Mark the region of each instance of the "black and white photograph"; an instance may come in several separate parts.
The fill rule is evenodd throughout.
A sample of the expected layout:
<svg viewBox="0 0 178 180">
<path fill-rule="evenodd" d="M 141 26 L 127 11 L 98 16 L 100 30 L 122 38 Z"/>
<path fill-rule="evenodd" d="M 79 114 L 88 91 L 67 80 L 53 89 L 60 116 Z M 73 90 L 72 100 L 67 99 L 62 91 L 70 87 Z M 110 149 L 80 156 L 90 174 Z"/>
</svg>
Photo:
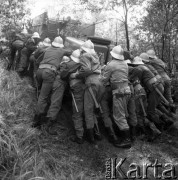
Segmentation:
<svg viewBox="0 0 178 180">
<path fill-rule="evenodd" d="M 145 179 L 151 180 L 164 179 L 174 180 L 178 179 L 178 0 L 0 0 L 0 180 L 119 180 L 130 179 L 134 180 Z"/>
</svg>

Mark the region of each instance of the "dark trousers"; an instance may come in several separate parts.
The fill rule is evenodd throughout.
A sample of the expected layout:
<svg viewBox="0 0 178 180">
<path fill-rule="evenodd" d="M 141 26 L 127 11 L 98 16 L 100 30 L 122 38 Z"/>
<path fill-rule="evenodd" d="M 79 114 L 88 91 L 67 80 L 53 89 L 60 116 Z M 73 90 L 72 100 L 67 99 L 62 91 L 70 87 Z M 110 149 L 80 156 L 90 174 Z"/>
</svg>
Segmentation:
<svg viewBox="0 0 178 180">
<path fill-rule="evenodd" d="M 95 113 L 95 107 L 96 109 L 94 101 L 89 91 L 88 86 L 85 90 L 84 97 L 84 106 L 85 120 L 87 129 L 91 129 L 94 128 L 94 124 L 96 123 L 97 125 L 97 119 Z M 100 102 L 103 94 L 103 87 L 101 83 L 100 82 L 96 82 L 98 83 L 92 84 L 89 86 L 92 88 L 94 96 L 95 96 L 97 101 L 98 101 L 98 103 Z"/>
<path fill-rule="evenodd" d="M 11 47 L 11 56 L 9 64 L 11 67 L 14 62 L 15 57 L 16 53 L 17 52 L 18 52 L 18 56 L 17 59 L 16 64 L 18 64 L 20 59 L 20 53 L 23 47 L 23 43 L 24 45 L 23 41 L 19 40 L 15 40 L 17 41 L 12 42 Z"/>
<path fill-rule="evenodd" d="M 17 71 L 19 72 L 23 72 L 24 71 L 28 68 L 30 55 L 32 54 L 32 51 L 28 50 L 25 46 L 21 51 L 21 54 L 19 63 Z"/>
<path fill-rule="evenodd" d="M 41 89 L 37 104 L 37 112 L 35 112 L 39 115 L 44 114 L 46 113 L 46 109 L 48 104 L 48 100 L 53 87 L 53 83 L 55 79 L 55 72 L 49 69 L 38 69 L 37 74 L 37 80 L 39 84 L 40 87 L 41 85 Z"/>
<path fill-rule="evenodd" d="M 152 90 L 150 92 L 149 90 L 148 97 L 148 104 L 147 111 L 148 117 L 154 121 L 154 120 L 157 121 L 159 117 L 156 116 L 156 108 L 159 104 L 161 100 L 161 98 L 154 88 L 148 88 Z M 160 82 L 157 86 L 158 90 L 163 94 L 164 92 L 164 88 L 162 84 Z"/>
<path fill-rule="evenodd" d="M 102 119 L 104 123 L 104 125 L 106 128 L 110 128 L 113 129 L 112 125 L 112 121 L 110 117 L 112 108 L 112 90 L 110 86 L 106 86 L 105 89 L 103 96 L 101 100 L 101 103 L 100 104 L 103 112 L 102 115 Z"/>
<path fill-rule="evenodd" d="M 63 97 L 66 86 L 66 82 L 62 80 L 61 81 L 60 75 L 57 75 L 51 88 L 52 92 L 51 93 L 51 102 L 47 115 L 48 119 L 49 117 L 51 121 L 56 120 L 58 114 L 61 109 Z"/>
<path fill-rule="evenodd" d="M 171 93 L 171 80 L 167 79 L 163 79 L 164 81 L 164 95 L 166 99 L 167 99 L 169 103 L 173 103 L 173 101 Z"/>
<path fill-rule="evenodd" d="M 82 82 L 78 82 L 80 83 L 77 83 L 71 87 L 71 89 L 72 93 L 73 93 L 77 108 L 78 108 L 78 113 L 75 106 L 74 101 L 72 101 L 72 105 L 73 111 L 72 118 L 73 120 L 76 133 L 76 136 L 80 138 L 83 137 L 84 130 L 83 125 L 83 120 L 84 98 L 84 93 L 85 91 L 84 86 L 85 86 Z"/>
</svg>

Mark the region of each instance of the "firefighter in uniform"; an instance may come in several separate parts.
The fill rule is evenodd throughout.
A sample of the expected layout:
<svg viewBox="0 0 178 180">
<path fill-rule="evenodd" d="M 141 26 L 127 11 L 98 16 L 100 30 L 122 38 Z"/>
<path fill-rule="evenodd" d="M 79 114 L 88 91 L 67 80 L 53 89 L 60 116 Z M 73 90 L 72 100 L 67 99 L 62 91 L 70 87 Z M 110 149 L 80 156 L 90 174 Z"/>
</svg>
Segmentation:
<svg viewBox="0 0 178 180">
<path fill-rule="evenodd" d="M 160 125 L 162 124 L 160 120 L 158 115 L 156 115 L 156 108 L 160 102 L 161 101 L 161 97 L 160 96 L 157 92 L 156 89 L 158 89 L 160 93 L 162 93 L 164 92 L 164 88 L 162 84 L 158 82 L 155 76 L 144 64 L 141 58 L 137 56 L 137 57 L 134 58 L 133 63 L 136 67 L 133 68 L 130 73 L 131 73 L 129 78 L 133 83 L 137 84 L 138 80 L 139 81 L 141 85 L 145 88 L 148 93 L 147 94 L 148 99 L 147 114 L 148 119 L 154 122 L 155 124 Z"/>
<path fill-rule="evenodd" d="M 128 102 L 127 108 L 128 110 L 128 119 L 127 117 L 128 124 L 130 128 L 130 137 L 133 142 L 136 138 L 136 134 L 137 118 L 136 111 L 135 98 L 135 94 L 133 86 L 133 85 L 129 80 L 129 86 L 131 90 L 131 96 Z M 128 60 L 125 60 L 125 61 L 128 65 L 132 63 L 131 62 L 128 58 Z M 130 66 L 128 66 L 129 68 L 130 70 Z"/>
<path fill-rule="evenodd" d="M 37 48 L 38 42 L 39 44 L 40 37 L 38 33 L 36 32 L 34 33 L 33 33 L 32 37 L 28 39 L 23 48 L 21 51 L 21 54 L 19 64 L 17 70 L 17 71 L 19 74 L 19 75 L 23 76 L 27 69 L 29 64 L 29 59 L 31 55 Z"/>
<path fill-rule="evenodd" d="M 96 103 L 100 103 L 103 92 L 103 88 L 102 84 L 99 80 L 99 77 L 101 72 L 99 59 L 94 49 L 94 44 L 89 40 L 87 40 L 81 47 L 82 50 L 80 60 L 81 66 L 80 70 L 75 73 L 71 74 L 71 78 L 75 78 L 79 79 L 80 78 L 84 80 L 85 82 L 86 88 L 84 94 L 84 109 L 85 119 L 87 131 L 88 139 L 91 144 L 96 144 L 96 140 L 101 140 L 101 136 L 98 128 L 97 119 L 95 113 Z"/>
<path fill-rule="evenodd" d="M 17 51 L 18 53 L 17 61 L 15 67 L 18 63 L 20 58 L 20 55 L 21 51 L 24 47 L 25 42 L 28 36 L 29 35 L 25 34 L 23 31 L 20 33 L 15 34 L 15 35 L 11 43 L 10 47 L 11 51 L 11 55 L 9 64 L 8 65 L 7 70 L 10 70 L 14 61 L 16 53 Z"/>
<path fill-rule="evenodd" d="M 166 99 L 167 99 L 170 104 L 173 104 L 173 102 L 171 94 L 171 80 L 169 76 L 167 75 L 166 70 L 166 66 L 164 62 L 160 59 L 157 58 L 155 54 L 155 51 L 150 49 L 150 50 L 147 51 L 147 54 L 149 57 L 150 64 L 157 70 L 163 81 L 164 89 L 164 95 Z"/>
<path fill-rule="evenodd" d="M 59 69 L 63 56 L 68 55 L 66 56 L 70 55 L 69 52 L 63 49 L 64 45 L 63 44 L 63 39 L 59 36 L 57 37 L 56 37 L 52 43 L 52 46 L 47 49 L 44 55 L 43 59 L 40 63 L 39 68 L 37 71 L 37 78 L 38 82 L 41 86 L 41 89 L 40 94 L 38 100 L 36 113 L 34 118 L 34 122 L 33 126 L 36 127 L 40 127 L 45 121 L 46 120 L 49 122 L 56 119 L 58 113 L 61 105 L 59 101 L 59 94 L 61 98 L 63 95 L 64 87 L 60 89 L 59 87 L 61 84 L 60 85 L 61 80 L 59 76 L 55 76 L 57 75 L 57 70 Z M 48 103 L 48 99 L 51 93 L 52 90 L 51 100 L 51 104 L 46 114 L 46 110 Z M 61 94 L 59 91 L 62 91 L 62 96 Z M 47 119 L 46 117 L 47 114 Z"/>
<path fill-rule="evenodd" d="M 120 147 L 126 148 L 130 148 L 131 146 L 129 127 L 127 120 L 128 114 L 127 108 L 128 102 L 131 96 L 131 91 L 128 83 L 128 66 L 126 62 L 124 60 L 123 52 L 124 52 L 121 46 L 115 46 L 110 53 L 113 59 L 108 63 L 104 69 L 103 75 L 101 79 L 104 84 L 105 84 L 109 81 L 110 81 L 112 90 L 113 100 L 113 117 L 116 124 L 119 128 L 122 133 L 123 137 L 122 141 L 120 143 Z"/>
<path fill-rule="evenodd" d="M 81 67 L 80 60 L 80 50 L 78 49 L 74 51 L 73 52 L 69 59 L 65 61 L 61 64 L 60 72 L 61 78 L 61 79 L 66 81 L 69 82 L 72 98 L 72 108 L 73 110 L 72 119 L 74 123 L 75 132 L 75 136 L 70 138 L 70 140 L 79 144 L 83 144 L 84 140 L 83 136 L 84 134 L 83 118 L 84 100 L 84 95 L 85 85 L 83 80 L 82 79 L 72 78 L 70 77 L 72 73 L 76 73 L 79 68 Z"/>
<path fill-rule="evenodd" d="M 38 68 L 40 63 L 43 59 L 44 55 L 45 52 L 48 47 L 51 47 L 51 41 L 48 37 L 44 39 L 43 42 L 39 43 L 38 48 L 35 52 L 34 50 L 33 56 L 30 58 L 34 58 L 30 61 L 33 63 L 34 68 L 34 72 L 36 72 Z"/>
</svg>

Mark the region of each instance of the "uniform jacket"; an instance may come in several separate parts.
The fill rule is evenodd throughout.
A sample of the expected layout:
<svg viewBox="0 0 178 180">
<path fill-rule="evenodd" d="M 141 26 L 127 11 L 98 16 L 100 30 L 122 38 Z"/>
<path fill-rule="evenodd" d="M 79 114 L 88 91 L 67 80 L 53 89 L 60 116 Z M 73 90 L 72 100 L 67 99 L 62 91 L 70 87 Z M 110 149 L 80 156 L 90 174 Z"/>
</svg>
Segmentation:
<svg viewBox="0 0 178 180">
<path fill-rule="evenodd" d="M 81 57 L 80 59 L 81 69 L 80 67 L 79 72 L 77 76 L 75 77 L 77 78 L 81 78 L 85 80 L 85 84 L 96 84 L 100 83 L 99 80 L 99 76 L 101 72 L 101 68 L 99 59 L 97 55 L 98 54 L 94 54 L 92 55 L 88 53 L 84 53 Z"/>
<path fill-rule="evenodd" d="M 170 80 L 170 79 L 166 72 L 166 68 L 165 70 L 166 66 L 165 63 L 160 59 L 155 59 L 151 61 L 150 60 L 150 64 L 157 70 L 159 74 L 163 79 L 164 81 L 164 79 L 169 80 Z"/>
<path fill-rule="evenodd" d="M 149 68 L 149 69 L 155 76 L 160 74 L 158 72 L 150 63 L 146 63 L 145 66 Z"/>
<path fill-rule="evenodd" d="M 44 55 L 44 57 L 40 64 L 49 64 L 54 66 L 58 69 L 60 68 L 60 64 L 62 60 L 63 56 L 69 56 L 71 55 L 71 51 L 66 51 L 68 50 L 61 48 L 57 48 L 52 46 L 50 47 L 46 50 L 46 51 Z"/>
<path fill-rule="evenodd" d="M 48 47 L 46 46 L 42 47 L 40 47 L 34 52 L 34 56 L 36 60 L 36 64 L 37 62 L 38 66 L 43 59 L 44 57 L 44 55 Z"/>
<path fill-rule="evenodd" d="M 80 68 L 81 64 L 79 63 L 74 62 L 73 60 L 69 59 L 69 61 L 67 62 L 62 62 L 60 65 L 60 70 L 59 72 L 62 80 L 69 80 L 69 78 L 72 72 L 73 73 L 74 73 Z"/>
<path fill-rule="evenodd" d="M 110 80 L 111 86 L 117 84 L 117 83 L 128 82 L 128 66 L 126 62 L 124 61 L 122 61 L 114 59 L 115 60 L 110 61 L 106 66 L 103 71 L 101 78 L 101 81 L 106 85 L 109 80 Z"/>
<path fill-rule="evenodd" d="M 156 76 L 149 70 L 149 68 L 144 65 L 139 65 L 135 67 L 129 69 L 129 78 L 131 81 L 132 82 L 136 80 L 139 80 L 142 86 L 145 86 L 143 87 L 147 86 L 147 82 L 154 77 Z"/>
</svg>

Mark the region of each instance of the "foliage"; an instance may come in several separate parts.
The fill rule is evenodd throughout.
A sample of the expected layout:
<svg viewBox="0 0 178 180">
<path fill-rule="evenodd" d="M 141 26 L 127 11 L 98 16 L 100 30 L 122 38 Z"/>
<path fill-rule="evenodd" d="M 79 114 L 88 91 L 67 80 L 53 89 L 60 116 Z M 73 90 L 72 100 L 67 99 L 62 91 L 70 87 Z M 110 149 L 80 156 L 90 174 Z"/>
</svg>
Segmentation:
<svg viewBox="0 0 178 180">
<path fill-rule="evenodd" d="M 178 47 L 177 40 L 178 30 L 177 32 L 178 26 L 178 5 L 177 0 L 152 0 L 150 4 L 147 9 L 148 15 L 144 17 L 138 31 L 139 37 L 141 39 L 145 38 L 145 41 L 152 46 L 155 50 L 158 56 L 164 60 L 165 61 L 170 62 L 170 66 L 171 65 L 171 61 L 174 61 L 176 56 L 178 55 L 177 48 Z"/>
<path fill-rule="evenodd" d="M 120 14 L 120 10 L 121 11 L 123 12 L 123 16 L 121 13 L 120 18 L 117 19 L 122 23 L 125 28 L 125 38 L 126 42 L 125 40 L 127 46 L 127 50 L 130 50 L 130 45 L 129 28 L 129 24 L 128 22 L 129 18 L 129 14 L 135 10 L 136 8 L 142 4 L 143 0 L 112 0 L 110 3 L 110 7 L 114 10 Z"/>
<path fill-rule="evenodd" d="M 99 31 L 99 26 L 98 25 L 97 33 L 101 36 L 110 37 L 112 40 L 122 44 L 126 44 L 126 47 L 129 51 L 130 47 L 130 39 L 132 36 L 132 30 L 130 22 L 132 22 L 129 20 L 133 19 L 133 14 L 132 16 L 130 15 L 134 13 L 133 12 L 137 11 L 137 8 L 142 6 L 143 0 L 109 0 L 105 1 L 101 0 L 96 2 L 96 0 L 88 1 L 90 0 L 80 0 L 84 3 L 87 4 L 86 8 L 87 8 L 97 16 L 96 21 L 101 20 L 105 20 L 105 21 L 100 27 L 101 28 L 104 24 L 108 24 L 109 29 L 108 27 L 107 29 L 103 28 Z"/>
<path fill-rule="evenodd" d="M 22 30 L 24 24 L 23 19 L 28 13 L 29 15 L 29 11 L 26 7 L 26 0 L 3 0 L 0 5 L 0 22 L 2 26 L 2 32 L 6 33 L 13 30 L 17 31 Z"/>
</svg>

